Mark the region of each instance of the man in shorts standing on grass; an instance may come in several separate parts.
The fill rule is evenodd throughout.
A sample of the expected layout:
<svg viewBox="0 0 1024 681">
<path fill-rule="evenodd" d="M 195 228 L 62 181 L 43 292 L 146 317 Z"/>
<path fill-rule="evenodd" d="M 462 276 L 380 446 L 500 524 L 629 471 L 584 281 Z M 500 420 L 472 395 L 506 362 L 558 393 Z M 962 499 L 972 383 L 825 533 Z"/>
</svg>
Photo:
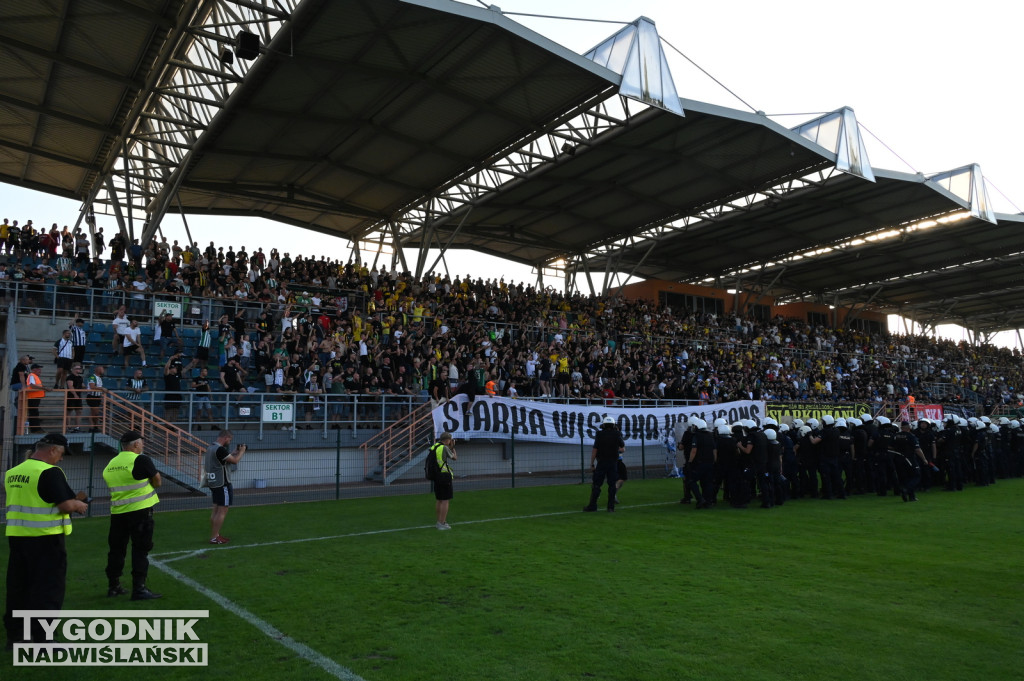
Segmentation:
<svg viewBox="0 0 1024 681">
<path fill-rule="evenodd" d="M 433 486 L 436 502 L 436 526 L 438 530 L 450 530 L 450 526 L 446 521 L 450 501 L 453 497 L 453 472 L 449 464 L 449 460 L 457 460 L 457 455 L 454 448 L 454 436 L 448 432 L 444 432 L 430 450 L 429 456 L 435 456 L 437 463 L 437 472 L 433 481 Z"/>
<path fill-rule="evenodd" d="M 222 430 L 213 444 L 207 450 L 204 458 L 205 484 L 210 488 L 214 505 L 210 520 L 211 530 L 209 543 L 217 545 L 228 543 L 228 539 L 219 534 L 229 509 L 233 502 L 233 491 L 229 476 L 229 465 L 238 463 L 248 448 L 243 444 L 238 445 L 230 454 L 228 448 L 233 439 L 233 433 L 229 430 Z"/>
</svg>

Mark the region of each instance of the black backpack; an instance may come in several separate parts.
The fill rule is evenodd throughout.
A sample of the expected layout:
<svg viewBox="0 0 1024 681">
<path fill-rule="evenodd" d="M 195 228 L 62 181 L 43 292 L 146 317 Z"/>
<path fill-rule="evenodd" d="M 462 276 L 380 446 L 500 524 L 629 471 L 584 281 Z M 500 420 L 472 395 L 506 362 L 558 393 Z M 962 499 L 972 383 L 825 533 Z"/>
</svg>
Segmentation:
<svg viewBox="0 0 1024 681">
<path fill-rule="evenodd" d="M 426 479 L 432 481 L 436 480 L 440 472 L 440 469 L 437 462 L 437 458 L 433 445 L 428 451 L 425 462 L 424 469 Z"/>
</svg>

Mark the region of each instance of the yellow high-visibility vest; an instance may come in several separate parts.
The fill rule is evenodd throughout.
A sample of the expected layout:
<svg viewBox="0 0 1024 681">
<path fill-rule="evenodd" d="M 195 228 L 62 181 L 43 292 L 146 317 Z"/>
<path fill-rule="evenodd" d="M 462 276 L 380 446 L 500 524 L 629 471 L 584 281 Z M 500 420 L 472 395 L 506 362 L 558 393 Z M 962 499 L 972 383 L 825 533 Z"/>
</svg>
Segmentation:
<svg viewBox="0 0 1024 681">
<path fill-rule="evenodd" d="M 126 513 L 151 507 L 160 502 L 155 489 L 150 483 L 149 479 L 137 480 L 132 476 L 135 461 L 139 455 L 130 451 L 121 451 L 108 465 L 103 472 L 104 479 L 111 491 L 111 514 Z"/>
<path fill-rule="evenodd" d="M 6 514 L 6 536 L 33 537 L 52 535 L 70 535 L 72 531 L 70 515 L 62 513 L 55 504 L 48 503 L 41 498 L 38 491 L 39 478 L 46 470 L 57 467 L 35 459 L 28 459 L 22 463 L 8 471 L 5 477 L 5 484 L 7 501 Z"/>
</svg>

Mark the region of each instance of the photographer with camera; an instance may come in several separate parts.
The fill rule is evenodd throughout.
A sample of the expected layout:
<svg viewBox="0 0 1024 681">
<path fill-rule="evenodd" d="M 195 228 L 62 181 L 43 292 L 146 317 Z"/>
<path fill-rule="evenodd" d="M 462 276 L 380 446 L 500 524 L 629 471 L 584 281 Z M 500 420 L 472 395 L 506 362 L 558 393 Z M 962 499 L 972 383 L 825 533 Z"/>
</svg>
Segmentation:
<svg viewBox="0 0 1024 681">
<path fill-rule="evenodd" d="M 217 545 L 228 543 L 228 539 L 219 534 L 233 499 L 229 473 L 229 466 L 239 463 L 248 448 L 243 444 L 238 445 L 233 452 L 229 452 L 228 447 L 233 439 L 233 433 L 229 430 L 222 430 L 213 444 L 207 449 L 204 459 L 204 484 L 210 488 L 214 506 L 210 519 L 211 533 L 209 543 Z"/>
</svg>

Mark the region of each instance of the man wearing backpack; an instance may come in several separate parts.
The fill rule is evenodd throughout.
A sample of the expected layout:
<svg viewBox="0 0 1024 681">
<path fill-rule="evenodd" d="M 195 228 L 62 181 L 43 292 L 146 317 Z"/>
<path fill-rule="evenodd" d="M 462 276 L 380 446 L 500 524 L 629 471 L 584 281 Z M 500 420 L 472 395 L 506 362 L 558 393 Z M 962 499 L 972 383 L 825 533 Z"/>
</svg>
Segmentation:
<svg viewBox="0 0 1024 681">
<path fill-rule="evenodd" d="M 455 440 L 450 432 L 443 432 L 428 453 L 428 474 L 432 474 L 433 488 L 436 501 L 436 526 L 438 530 L 450 530 L 450 526 L 446 521 L 450 501 L 453 497 L 453 475 L 449 460 L 457 460 L 457 455 L 453 446 Z"/>
</svg>

